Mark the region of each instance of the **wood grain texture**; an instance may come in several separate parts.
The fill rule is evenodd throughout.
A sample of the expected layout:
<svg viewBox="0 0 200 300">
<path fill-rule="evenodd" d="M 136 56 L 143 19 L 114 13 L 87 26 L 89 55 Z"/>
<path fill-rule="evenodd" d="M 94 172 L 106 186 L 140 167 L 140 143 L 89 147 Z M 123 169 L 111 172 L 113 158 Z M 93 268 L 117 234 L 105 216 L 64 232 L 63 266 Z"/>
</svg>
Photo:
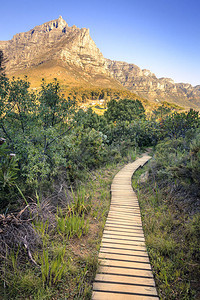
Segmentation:
<svg viewBox="0 0 200 300">
<path fill-rule="evenodd" d="M 131 181 L 132 174 L 140 167 L 144 165 L 151 157 L 145 155 L 134 162 L 127 165 L 121 170 L 118 173 L 113 180 L 111 187 L 111 201 L 110 210 L 106 222 L 103 234 L 101 246 L 99 253 L 99 258 L 100 266 L 93 285 L 93 289 L 92 300 L 102 300 L 106 299 L 113 300 L 124 300 L 128 299 L 139 300 L 159 300 L 157 293 L 149 259 L 145 244 L 145 240 L 143 231 L 139 205 L 136 193 L 132 190 Z"/>
</svg>

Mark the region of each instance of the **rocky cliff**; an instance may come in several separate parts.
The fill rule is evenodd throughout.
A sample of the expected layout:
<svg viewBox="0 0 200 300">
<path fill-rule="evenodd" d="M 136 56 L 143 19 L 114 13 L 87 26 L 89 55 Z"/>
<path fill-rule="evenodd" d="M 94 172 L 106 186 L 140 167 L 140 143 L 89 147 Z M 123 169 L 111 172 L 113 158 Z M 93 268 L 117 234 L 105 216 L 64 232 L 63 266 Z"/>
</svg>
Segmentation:
<svg viewBox="0 0 200 300">
<path fill-rule="evenodd" d="M 176 103 L 180 105 L 196 108 L 200 108 L 200 85 L 194 87 L 190 84 L 180 83 L 176 83 L 170 78 L 157 78 L 154 73 L 146 69 L 142 70 L 137 66 L 133 64 L 129 64 L 125 62 L 113 61 L 107 59 L 107 66 L 110 71 L 112 76 L 116 79 L 125 87 L 135 93 L 150 100 L 158 102 L 163 100 Z"/>
<path fill-rule="evenodd" d="M 159 102 L 163 100 L 176 103 L 184 106 L 196 108 L 200 107 L 200 86 L 193 87 L 189 84 L 176 84 L 172 79 L 164 78 L 158 78 L 148 70 L 142 70 L 134 64 L 130 64 L 123 62 L 112 61 L 104 58 L 103 54 L 99 50 L 90 36 L 88 29 L 84 28 L 80 29 L 75 26 L 69 27 L 65 20 L 61 16 L 57 19 L 35 27 L 27 32 L 16 34 L 10 41 L 0 41 L 0 50 L 3 50 L 7 75 L 28 75 L 30 81 L 36 85 L 39 85 L 42 77 L 49 79 L 56 77 L 65 85 L 71 86 L 76 85 L 108 87 L 122 89 L 126 88 L 137 94 L 150 100 Z"/>
<path fill-rule="evenodd" d="M 51 21 L 36 27 L 27 32 L 16 34 L 11 41 L 4 42 L 0 42 L 0 46 L 9 60 L 6 67 L 7 72 L 11 72 L 40 64 L 46 61 L 54 59 L 60 59 L 64 62 L 74 64 L 80 68 L 84 68 L 88 71 L 94 70 L 97 73 L 109 73 L 105 67 L 105 60 L 102 54 L 91 38 L 88 29 L 84 28 L 80 29 L 75 26 L 69 27 L 67 23 L 60 16 L 57 20 Z"/>
</svg>

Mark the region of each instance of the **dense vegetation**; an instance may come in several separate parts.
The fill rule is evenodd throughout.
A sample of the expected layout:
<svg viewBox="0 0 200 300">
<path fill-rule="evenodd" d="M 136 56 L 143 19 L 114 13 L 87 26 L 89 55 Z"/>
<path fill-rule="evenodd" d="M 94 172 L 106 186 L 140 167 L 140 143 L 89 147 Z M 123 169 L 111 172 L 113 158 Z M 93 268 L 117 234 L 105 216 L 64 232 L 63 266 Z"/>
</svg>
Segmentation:
<svg viewBox="0 0 200 300">
<path fill-rule="evenodd" d="M 74 99 L 80 103 L 85 103 L 88 99 L 93 100 L 105 100 L 106 103 L 113 99 L 125 99 L 123 98 L 132 99 L 136 99 L 137 97 L 135 94 L 127 90 L 122 90 L 111 88 L 100 88 L 96 87 L 90 88 L 76 87 L 68 89 L 63 85 L 62 87 L 67 97 L 72 100 Z"/>
<path fill-rule="evenodd" d="M 172 112 L 164 105 L 153 113 L 152 118 L 147 118 L 142 103 L 138 100 L 110 100 L 106 113 L 102 116 L 95 114 L 91 109 L 85 110 L 77 108 L 76 97 L 65 98 L 57 80 L 47 84 L 43 79 L 39 92 L 31 91 L 27 80 L 15 79 L 10 80 L 2 73 L 0 81 L 0 190 L 1 197 L 0 208 L 0 247 L 1 253 L 0 272 L 1 280 L 0 293 L 9 299 L 46 299 L 54 296 L 60 299 L 65 296 L 69 299 L 89 299 L 91 294 L 91 284 L 97 265 L 97 252 L 103 224 L 109 206 L 109 184 L 113 175 L 117 168 L 116 164 L 135 159 L 137 153 L 145 147 L 157 146 L 157 160 L 152 173 L 160 189 L 167 184 L 174 181 L 183 183 L 182 189 L 188 189 L 188 184 L 197 194 L 199 182 L 199 121 L 198 112 L 192 110 L 184 113 Z M 191 146 L 189 137 L 194 138 Z M 200 195 L 194 194 L 193 199 Z"/>
<path fill-rule="evenodd" d="M 143 218 L 143 223 L 146 237 L 146 241 L 159 293 L 160 299 L 199 299 L 200 295 L 199 287 L 200 269 L 200 250 L 199 246 L 200 236 L 200 213 L 199 209 L 200 199 L 200 129 L 187 132 L 185 138 L 181 136 L 166 139 L 157 145 L 155 155 L 148 168 L 148 179 L 145 183 L 137 184 L 139 173 L 134 178 L 133 184 L 138 191 Z"/>
</svg>

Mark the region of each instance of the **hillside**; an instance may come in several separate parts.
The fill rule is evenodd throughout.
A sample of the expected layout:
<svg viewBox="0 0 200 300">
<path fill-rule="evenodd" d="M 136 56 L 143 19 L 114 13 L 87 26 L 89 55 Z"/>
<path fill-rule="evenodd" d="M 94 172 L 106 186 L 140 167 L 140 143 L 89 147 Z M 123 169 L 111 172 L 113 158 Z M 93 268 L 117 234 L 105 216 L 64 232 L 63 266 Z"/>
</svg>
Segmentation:
<svg viewBox="0 0 200 300">
<path fill-rule="evenodd" d="M 113 87 L 123 88 L 120 84 L 110 76 L 104 57 L 91 38 L 88 29 L 84 28 L 80 29 L 75 26 L 69 27 L 67 23 L 60 17 L 56 20 L 54 20 L 35 27 L 28 32 L 16 34 L 11 41 L 0 42 L 0 47 L 3 51 L 6 59 L 6 73 L 11 76 L 16 75 L 28 75 L 35 85 L 38 85 L 38 80 L 40 81 L 42 77 L 49 79 L 56 77 L 62 80 L 67 84 L 73 85 L 93 85 L 98 86 L 102 85 L 106 87 Z"/>
<path fill-rule="evenodd" d="M 143 98 L 147 99 L 154 102 L 166 101 L 174 103 L 187 108 L 191 107 L 197 109 L 200 107 L 200 86 L 193 87 L 189 84 L 178 83 L 174 83 L 172 79 L 164 78 L 157 78 L 154 74 L 147 70 L 142 70 L 134 64 L 130 64 L 123 62 L 112 61 L 105 58 L 92 39 L 87 28 L 78 28 L 74 25 L 70 28 L 64 19 L 60 16 L 57 20 L 50 21 L 35 27 L 27 32 L 17 33 L 10 41 L 0 41 L 0 50 L 4 52 L 6 72 L 9 77 L 15 76 L 20 77 L 26 75 L 31 83 L 32 88 L 38 88 L 41 83 L 41 79 L 44 78 L 49 82 L 56 76 L 65 90 L 76 87 L 87 88 L 91 89 L 96 87 L 117 89 L 121 91 L 128 90 Z M 132 98 L 136 98 L 135 94 Z"/>
<path fill-rule="evenodd" d="M 200 105 L 200 85 L 194 87 L 190 84 L 180 83 L 176 83 L 170 78 L 157 78 L 154 73 L 146 69 L 142 70 L 137 66 L 133 64 L 129 64 L 125 62 L 121 62 L 117 61 L 107 60 L 107 65 L 113 77 L 119 81 L 124 87 L 137 94 L 152 101 L 160 102 L 161 101 L 166 101 L 175 103 L 182 106 L 191 107 L 199 109 Z"/>
</svg>

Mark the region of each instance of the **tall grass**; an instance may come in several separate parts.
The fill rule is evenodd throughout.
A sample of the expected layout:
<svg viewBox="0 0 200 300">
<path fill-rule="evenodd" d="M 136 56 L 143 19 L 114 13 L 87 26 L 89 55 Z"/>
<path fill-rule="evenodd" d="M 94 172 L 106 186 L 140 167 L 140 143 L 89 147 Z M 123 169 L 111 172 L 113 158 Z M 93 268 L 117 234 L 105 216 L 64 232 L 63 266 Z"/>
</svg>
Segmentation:
<svg viewBox="0 0 200 300">
<path fill-rule="evenodd" d="M 190 162 L 190 156 L 179 140 L 181 150 L 174 149 L 175 156 L 171 155 L 163 142 L 159 147 L 156 156 L 156 160 L 153 160 L 143 169 L 136 172 L 133 178 L 133 186 L 138 192 L 140 196 L 139 199 L 146 242 L 160 299 L 173 300 L 183 300 L 199 299 L 200 295 L 198 288 L 200 283 L 199 279 L 200 277 L 200 253 L 199 249 L 200 231 L 200 213 L 197 204 L 198 201 L 196 189 L 196 183 L 194 179 L 193 188 L 183 175 L 194 177 L 193 173 L 188 171 L 188 161 Z M 140 175 L 147 170 L 149 171 L 149 178 L 145 183 L 140 183 Z M 173 147 L 173 141 L 169 143 Z M 197 162 L 196 156 L 194 161 Z M 178 143 L 174 143 L 174 147 Z"/>
<path fill-rule="evenodd" d="M 91 172 L 85 173 L 85 182 L 82 181 L 78 188 L 71 191 L 73 201 L 68 205 L 58 207 L 54 217 L 54 221 L 38 218 L 33 219 L 33 226 L 41 242 L 38 248 L 32 251 L 32 256 L 37 266 L 30 261 L 27 256 L 21 257 L 15 251 L 1 267 L 0 275 L 3 280 L 0 283 L 0 294 L 5 299 L 32 299 L 36 300 L 49 299 L 91 299 L 92 285 L 98 264 L 98 250 L 100 245 L 103 228 L 106 217 L 108 213 L 110 200 L 110 184 L 115 173 L 121 166 L 117 166 L 113 163 L 101 169 Z M 36 195 L 37 205 L 42 209 L 38 195 Z M 22 249 L 20 247 L 20 254 Z"/>
<path fill-rule="evenodd" d="M 69 241 L 71 238 L 76 236 L 77 237 L 80 239 L 82 235 L 84 235 L 88 233 L 89 227 L 89 220 L 85 221 L 85 216 L 83 212 L 82 216 L 73 213 L 68 216 L 66 215 L 67 216 L 58 217 L 57 222 L 57 230 L 60 235 L 64 234 Z"/>
</svg>

